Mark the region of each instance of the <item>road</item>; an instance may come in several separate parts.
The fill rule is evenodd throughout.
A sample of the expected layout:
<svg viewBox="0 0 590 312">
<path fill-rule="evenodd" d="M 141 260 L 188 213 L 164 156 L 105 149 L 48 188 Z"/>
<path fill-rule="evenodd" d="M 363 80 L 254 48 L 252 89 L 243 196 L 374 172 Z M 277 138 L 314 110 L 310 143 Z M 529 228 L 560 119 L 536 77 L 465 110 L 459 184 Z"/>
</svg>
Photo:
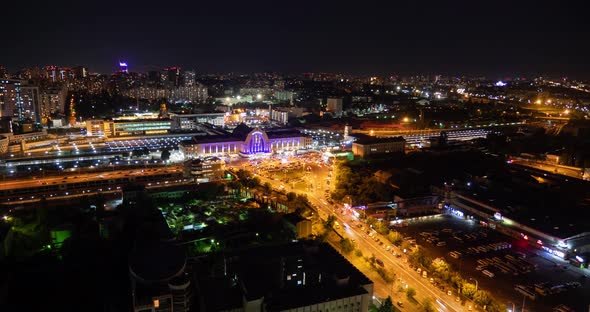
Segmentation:
<svg viewBox="0 0 590 312">
<path fill-rule="evenodd" d="M 583 175 L 582 169 L 575 169 L 574 167 L 570 167 L 553 164 L 533 160 L 529 160 L 520 158 L 512 158 L 511 161 L 512 164 L 515 164 L 545 171 L 549 173 L 555 174 L 559 174 L 573 178 L 582 179 Z"/>
<path fill-rule="evenodd" d="M 438 311 L 464 311 L 460 303 L 453 300 L 454 296 L 449 296 L 430 284 L 427 279 L 421 277 L 414 270 L 410 269 L 404 257 L 398 258 L 371 239 L 368 238 L 362 230 L 358 228 L 359 221 L 353 220 L 350 213 L 335 213 L 336 205 L 329 204 L 324 198 L 324 192 L 330 188 L 324 181 L 329 177 L 329 169 L 325 166 L 317 167 L 317 162 L 308 161 L 307 165 L 316 167 L 310 171 L 314 178 L 309 178 L 309 183 L 314 183 L 314 188 L 307 185 L 296 185 L 281 184 L 281 188 L 306 195 L 312 205 L 316 207 L 321 219 L 325 219 L 330 215 L 334 215 L 336 219 L 344 228 L 341 234 L 355 240 L 357 248 L 361 250 L 364 255 L 373 255 L 384 262 L 387 269 L 393 268 L 398 278 L 416 289 L 418 302 L 427 297 L 433 298 L 433 304 Z M 395 293 L 393 285 L 384 285 L 375 281 L 375 293 L 381 297 L 391 296 L 398 299 L 401 294 Z M 227 165 L 239 169 L 244 169 L 259 172 L 256 166 L 247 166 L 243 161 Z M 276 180 L 265 176 L 258 175 L 262 183 L 268 182 L 274 187 L 278 186 Z M 407 305 L 404 310 L 410 309 L 416 305 Z M 380 241 L 387 242 L 386 237 L 380 237 Z M 398 248 L 394 247 L 396 253 L 403 253 Z"/>
<path fill-rule="evenodd" d="M 115 171 L 111 171 L 87 173 L 76 173 L 75 171 L 67 175 L 41 177 L 35 177 L 23 179 L 7 179 L 0 184 L 0 191 L 4 190 L 39 187 L 44 185 L 61 184 L 68 184 L 108 179 L 115 179 L 130 176 L 135 176 L 139 175 L 146 176 L 163 174 L 168 173 L 176 173 L 182 170 L 179 166 L 170 166 L 166 167 L 145 169 L 138 169 Z"/>
</svg>

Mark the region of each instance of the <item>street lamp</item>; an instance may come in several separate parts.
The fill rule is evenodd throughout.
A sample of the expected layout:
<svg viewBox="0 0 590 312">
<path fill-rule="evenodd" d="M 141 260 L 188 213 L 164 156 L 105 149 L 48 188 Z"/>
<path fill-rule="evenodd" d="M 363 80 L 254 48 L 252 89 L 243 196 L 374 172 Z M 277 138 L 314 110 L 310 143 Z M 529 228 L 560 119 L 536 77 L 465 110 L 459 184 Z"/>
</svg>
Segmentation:
<svg viewBox="0 0 590 312">
<path fill-rule="evenodd" d="M 478 288 L 478 281 L 477 280 L 473 278 L 469 278 L 469 280 L 474 280 L 476 284 L 476 288 L 475 291 L 477 294 Z"/>
</svg>

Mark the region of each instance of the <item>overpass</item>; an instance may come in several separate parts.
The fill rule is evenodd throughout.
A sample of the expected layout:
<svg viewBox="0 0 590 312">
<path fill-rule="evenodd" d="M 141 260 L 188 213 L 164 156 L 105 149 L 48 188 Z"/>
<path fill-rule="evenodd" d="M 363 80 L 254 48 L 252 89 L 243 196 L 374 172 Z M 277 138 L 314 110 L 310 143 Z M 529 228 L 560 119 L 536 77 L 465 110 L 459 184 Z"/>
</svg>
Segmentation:
<svg viewBox="0 0 590 312">
<path fill-rule="evenodd" d="M 101 192 L 119 192 L 122 187 L 133 184 L 139 184 L 148 187 L 154 187 L 189 183 L 193 180 L 183 178 L 182 170 L 178 165 L 162 168 L 142 169 L 124 170 L 116 172 L 105 172 L 80 174 L 78 175 L 59 176 L 40 178 L 35 177 L 27 179 L 12 180 L 3 182 L 0 186 L 0 205 L 13 205 L 28 201 L 37 201 L 43 198 L 50 200 L 64 198 L 70 196 L 81 196 L 93 194 Z"/>
</svg>

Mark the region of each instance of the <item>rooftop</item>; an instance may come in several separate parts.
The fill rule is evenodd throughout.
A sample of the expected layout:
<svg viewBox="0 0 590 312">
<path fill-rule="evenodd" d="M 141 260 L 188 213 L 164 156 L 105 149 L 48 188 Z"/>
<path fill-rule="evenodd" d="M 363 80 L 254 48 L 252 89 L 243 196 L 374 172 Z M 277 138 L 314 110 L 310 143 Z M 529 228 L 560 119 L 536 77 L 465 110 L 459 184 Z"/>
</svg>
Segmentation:
<svg viewBox="0 0 590 312">
<path fill-rule="evenodd" d="M 400 136 L 396 137 L 392 137 L 382 138 L 371 136 L 359 134 L 355 134 L 354 137 L 358 138 L 354 142 L 354 143 L 363 145 L 372 144 L 382 143 L 399 142 L 405 142 L 404 138 Z"/>
<path fill-rule="evenodd" d="M 219 299 L 208 297 L 208 293 L 227 293 L 228 297 L 222 299 L 227 302 L 234 302 L 229 306 L 234 306 L 238 296 L 250 301 L 262 298 L 266 311 L 276 311 L 289 309 L 369 293 L 364 287 L 373 283 L 328 244 L 304 241 L 299 241 L 280 245 L 256 247 L 223 255 L 224 276 L 237 276 L 236 280 L 228 278 L 225 282 L 217 281 L 211 284 L 212 278 L 201 282 L 209 288 L 200 295 L 207 301 L 214 301 Z M 208 274 L 216 274 L 208 271 Z M 215 303 L 209 303 L 209 307 Z M 216 262 L 222 261 L 218 258 Z"/>
</svg>

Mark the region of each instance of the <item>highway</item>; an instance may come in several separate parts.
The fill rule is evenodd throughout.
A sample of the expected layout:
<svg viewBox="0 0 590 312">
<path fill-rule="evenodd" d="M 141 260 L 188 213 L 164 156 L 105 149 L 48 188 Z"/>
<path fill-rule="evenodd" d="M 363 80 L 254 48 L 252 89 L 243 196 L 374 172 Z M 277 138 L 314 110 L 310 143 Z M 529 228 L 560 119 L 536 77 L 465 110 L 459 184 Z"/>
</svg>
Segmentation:
<svg viewBox="0 0 590 312">
<path fill-rule="evenodd" d="M 510 161 L 511 164 L 519 165 L 541 170 L 553 174 L 558 174 L 574 178 L 581 179 L 583 178 L 583 169 L 579 168 L 565 166 L 527 159 L 519 158 L 511 158 Z"/>
<path fill-rule="evenodd" d="M 36 187 L 44 185 L 57 184 L 71 184 L 99 180 L 110 179 L 114 179 L 131 176 L 136 176 L 140 175 L 144 176 L 157 175 L 167 173 L 175 173 L 183 170 L 178 166 L 168 166 L 170 167 L 165 167 L 145 169 L 138 169 L 115 171 L 111 171 L 87 173 L 74 173 L 67 175 L 40 177 L 35 176 L 28 179 L 20 179 L 3 181 L 0 185 L 0 191 L 4 190 Z"/>
<path fill-rule="evenodd" d="M 165 167 L 149 169 L 139 169 L 104 172 L 98 172 L 64 176 L 34 177 L 28 179 L 10 180 L 0 185 L 0 205 L 17 205 L 39 201 L 43 198 L 50 200 L 69 198 L 99 193 L 120 192 L 121 188 L 131 184 L 138 184 L 143 185 L 147 188 L 155 188 L 191 184 L 193 179 L 185 179 L 182 174 L 182 169 L 178 166 Z"/>
<path fill-rule="evenodd" d="M 464 311 L 460 303 L 455 301 L 456 293 L 451 296 L 439 290 L 429 283 L 429 279 L 423 278 L 408 266 L 405 257 L 396 258 L 391 251 L 387 251 L 376 242 L 369 238 L 358 226 L 362 223 L 353 219 L 351 213 L 338 213 L 337 210 L 345 210 L 330 204 L 324 198 L 324 192 L 329 189 L 325 182 L 328 177 L 329 168 L 325 166 L 318 168 L 316 162 L 309 162 L 305 165 L 313 168 L 310 173 L 315 177 L 307 179 L 315 186 L 286 184 L 287 191 L 292 191 L 306 195 L 312 205 L 317 208 L 320 218 L 324 220 L 330 215 L 334 215 L 336 219 L 346 229 L 341 229 L 339 233 L 344 236 L 355 240 L 356 247 L 362 251 L 365 256 L 373 255 L 384 262 L 386 268 L 393 269 L 396 274 L 396 280 L 393 285 L 387 285 L 381 280 L 375 281 L 375 292 L 377 296 L 382 297 L 392 296 L 394 302 L 401 300 L 405 302 L 405 295 L 395 291 L 394 285 L 399 285 L 399 277 L 403 284 L 408 284 L 417 291 L 416 299 L 421 303 L 424 298 L 432 298 L 433 304 L 438 311 Z M 252 171 L 260 178 L 263 184 L 267 182 L 273 186 L 278 187 L 276 179 L 272 179 L 266 176 L 267 171 L 240 161 L 228 166 L 237 169 L 244 169 Z M 417 311 L 417 306 L 413 304 L 405 304 L 402 310 L 407 311 Z M 382 242 L 388 242 L 384 246 L 391 245 L 385 237 L 379 237 Z M 396 253 L 404 254 L 398 247 L 393 247 Z M 278 167 L 280 162 L 273 160 Z M 281 184 L 281 190 L 286 186 Z M 257 172 L 264 174 L 258 176 Z"/>
</svg>

